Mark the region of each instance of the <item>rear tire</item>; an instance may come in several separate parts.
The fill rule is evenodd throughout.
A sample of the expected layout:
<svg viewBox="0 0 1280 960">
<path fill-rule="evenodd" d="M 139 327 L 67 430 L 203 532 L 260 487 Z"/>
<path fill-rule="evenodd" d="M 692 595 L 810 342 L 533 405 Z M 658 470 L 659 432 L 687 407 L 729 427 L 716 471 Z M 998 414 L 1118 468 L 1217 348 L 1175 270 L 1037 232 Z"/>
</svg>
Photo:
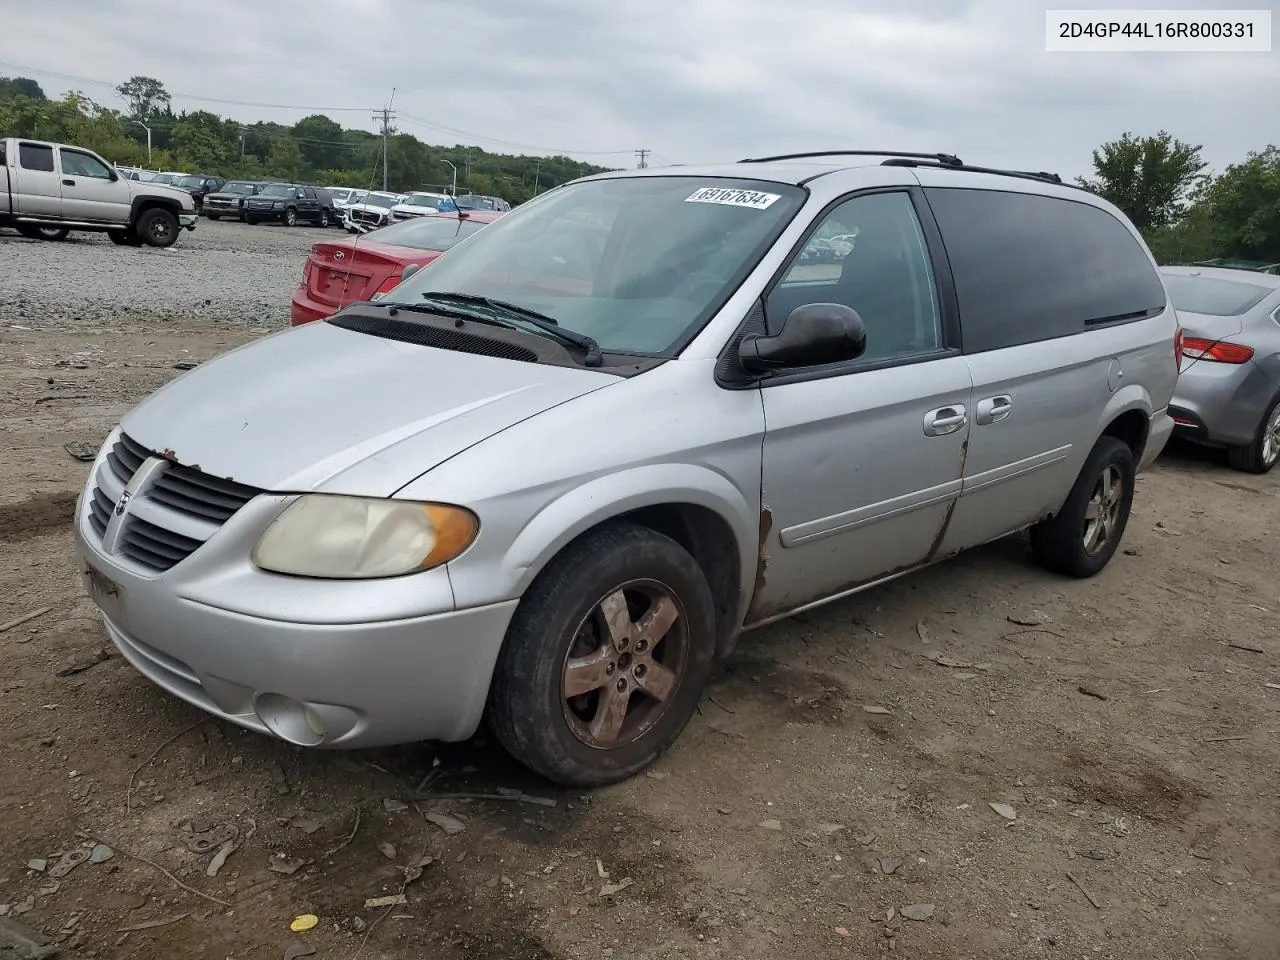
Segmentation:
<svg viewBox="0 0 1280 960">
<path fill-rule="evenodd" d="M 1035 525 L 1031 530 L 1031 544 L 1034 557 L 1045 568 L 1063 575 L 1079 578 L 1092 577 L 1105 567 L 1119 546 L 1130 514 L 1135 485 L 1135 461 L 1133 451 L 1124 443 L 1113 436 L 1103 436 L 1095 444 L 1063 506 L 1056 515 Z"/>
<path fill-rule="evenodd" d="M 549 779 L 568 786 L 595 787 L 626 780 L 651 764 L 677 739 L 695 710 L 714 663 L 715 605 L 705 576 L 694 558 L 678 543 L 649 529 L 629 523 L 615 523 L 588 534 L 565 549 L 538 575 L 522 600 L 508 630 L 490 691 L 490 724 L 498 739 L 517 760 Z"/>
<path fill-rule="evenodd" d="M 1280 459 L 1280 397 L 1277 397 L 1261 419 L 1253 442 L 1243 446 L 1232 446 L 1227 448 L 1229 465 L 1234 469 L 1255 474 L 1264 474 L 1269 472 Z"/>
<path fill-rule="evenodd" d="M 168 210 L 154 207 L 144 211 L 137 220 L 136 232 L 149 247 L 166 248 L 171 246 L 176 242 L 179 232 L 179 224 L 177 218 Z"/>
</svg>

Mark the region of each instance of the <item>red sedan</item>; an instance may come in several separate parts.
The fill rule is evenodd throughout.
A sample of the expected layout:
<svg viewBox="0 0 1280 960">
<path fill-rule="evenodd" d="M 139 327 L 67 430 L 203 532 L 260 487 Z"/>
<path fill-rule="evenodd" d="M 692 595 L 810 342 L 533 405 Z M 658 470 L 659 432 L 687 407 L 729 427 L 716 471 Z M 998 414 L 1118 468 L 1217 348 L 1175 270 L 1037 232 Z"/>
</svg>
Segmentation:
<svg viewBox="0 0 1280 960">
<path fill-rule="evenodd" d="M 410 265 L 423 266 L 503 214 L 492 211 L 464 211 L 416 218 L 387 226 L 365 235 L 314 244 L 304 269 L 304 277 L 292 297 L 291 324 L 295 326 L 329 317 L 352 302 L 378 299 L 400 284 L 404 268 Z"/>
</svg>

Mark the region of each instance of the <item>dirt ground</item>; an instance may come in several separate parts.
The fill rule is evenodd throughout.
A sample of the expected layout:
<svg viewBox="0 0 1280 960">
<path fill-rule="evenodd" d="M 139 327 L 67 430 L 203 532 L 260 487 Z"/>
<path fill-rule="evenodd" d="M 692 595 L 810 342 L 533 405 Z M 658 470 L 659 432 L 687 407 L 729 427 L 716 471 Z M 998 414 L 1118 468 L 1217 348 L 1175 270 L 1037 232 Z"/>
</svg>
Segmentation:
<svg viewBox="0 0 1280 960">
<path fill-rule="evenodd" d="M 1280 479 L 1230 473 L 1217 455 L 1173 449 L 1142 479 L 1124 550 L 1098 579 L 1074 583 L 1040 572 L 1013 539 L 744 638 L 678 745 L 649 776 L 583 797 L 528 778 L 485 741 L 344 755 L 301 751 L 210 719 L 154 687 L 113 652 L 79 582 L 69 518 L 88 467 L 63 450 L 73 440 L 97 444 L 126 408 L 176 373 L 175 362 L 208 358 L 266 329 L 141 317 L 87 329 L 27 330 L 0 318 L 0 625 L 46 607 L 51 610 L 0 633 L 0 905 L 78 958 L 280 958 L 301 942 L 335 960 L 846 957 L 1275 960 L 1280 947 L 1280 643 L 1277 639 Z M 90 840 L 109 844 L 115 856 L 51 879 L 58 857 Z M 207 867 L 226 839 L 237 844 L 214 878 Z M 289 922 L 303 913 L 319 917 L 313 930 L 293 934 Z M 403 905 L 365 908 L 366 900 L 401 893 Z M 438 794 L 495 794 L 499 799 L 438 799 Z M 555 804 L 512 798 L 511 789 Z"/>
</svg>

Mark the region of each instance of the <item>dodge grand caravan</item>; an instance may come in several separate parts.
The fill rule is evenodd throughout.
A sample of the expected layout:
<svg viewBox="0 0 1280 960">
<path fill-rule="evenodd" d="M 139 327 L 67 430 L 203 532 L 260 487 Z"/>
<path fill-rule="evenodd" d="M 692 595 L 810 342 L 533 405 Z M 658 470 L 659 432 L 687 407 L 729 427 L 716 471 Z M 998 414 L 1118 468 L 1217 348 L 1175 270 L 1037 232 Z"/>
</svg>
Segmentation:
<svg viewBox="0 0 1280 960">
<path fill-rule="evenodd" d="M 123 656 L 159 686 L 217 716 L 298 745 L 339 748 L 468 738 L 486 716 L 503 744 L 530 768 L 567 785 L 617 782 L 648 766 L 683 730 L 716 659 L 727 655 L 744 631 L 871 587 L 1015 531 L 1028 529 L 1034 559 L 1065 576 L 1090 577 L 1106 566 L 1126 530 L 1137 472 L 1156 458 L 1173 428 L 1166 409 L 1178 376 L 1178 325 L 1152 258 L 1134 228 L 1112 205 L 1053 176 L 970 167 L 950 156 L 847 152 L 590 176 L 545 193 L 460 243 L 380 298 L 237 349 L 174 380 L 129 412 L 101 448 L 79 503 L 75 528 L 87 586 Z M 835 263 L 800 258 L 812 241 L 840 236 L 851 248 Z"/>
</svg>

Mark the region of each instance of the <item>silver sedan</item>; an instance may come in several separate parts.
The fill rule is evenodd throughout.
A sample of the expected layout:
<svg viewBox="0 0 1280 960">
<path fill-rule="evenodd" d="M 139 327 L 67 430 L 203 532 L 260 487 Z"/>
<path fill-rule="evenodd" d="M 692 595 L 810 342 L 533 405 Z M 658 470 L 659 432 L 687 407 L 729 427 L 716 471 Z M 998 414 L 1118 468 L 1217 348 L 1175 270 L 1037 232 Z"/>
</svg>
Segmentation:
<svg viewBox="0 0 1280 960">
<path fill-rule="evenodd" d="M 1182 367 L 1170 412 L 1179 434 L 1191 440 L 1226 448 L 1232 468 L 1259 474 L 1269 472 L 1280 458 L 1280 276 L 1236 269 L 1199 267 L 1162 267 L 1163 280 L 1183 326 Z"/>
</svg>

